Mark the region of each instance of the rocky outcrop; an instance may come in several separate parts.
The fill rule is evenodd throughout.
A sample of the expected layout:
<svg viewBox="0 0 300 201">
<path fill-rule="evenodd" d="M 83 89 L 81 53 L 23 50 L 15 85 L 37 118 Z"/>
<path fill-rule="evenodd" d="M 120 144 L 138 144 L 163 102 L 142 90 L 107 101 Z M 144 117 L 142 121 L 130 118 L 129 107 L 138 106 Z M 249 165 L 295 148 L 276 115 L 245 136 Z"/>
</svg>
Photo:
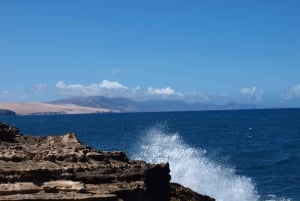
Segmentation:
<svg viewBox="0 0 300 201">
<path fill-rule="evenodd" d="M 1 141 L 6 142 L 14 142 L 15 138 L 20 136 L 19 133 L 19 129 L 16 128 L 0 122 L 0 142 L 2 145 Z"/>
<path fill-rule="evenodd" d="M 213 199 L 194 192 L 189 189 L 177 184 L 170 183 L 170 170 L 168 164 L 150 164 L 143 161 L 132 160 L 128 159 L 124 152 L 102 152 L 81 143 L 77 138 L 75 134 L 71 133 L 60 136 L 35 137 L 26 135 L 20 135 L 19 130 L 6 124 L 0 123 L 0 200 L 28 200 L 32 201 L 39 200 L 55 201 L 53 200 L 106 201 L 202 201 L 212 201 Z"/>
</svg>

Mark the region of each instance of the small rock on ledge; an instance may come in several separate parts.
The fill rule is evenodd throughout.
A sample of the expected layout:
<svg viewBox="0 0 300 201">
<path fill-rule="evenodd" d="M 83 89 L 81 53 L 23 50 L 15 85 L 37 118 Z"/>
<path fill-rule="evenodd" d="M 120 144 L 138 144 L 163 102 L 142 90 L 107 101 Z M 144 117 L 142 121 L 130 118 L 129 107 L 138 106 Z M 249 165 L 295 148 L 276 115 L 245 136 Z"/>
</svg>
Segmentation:
<svg viewBox="0 0 300 201">
<path fill-rule="evenodd" d="M 168 163 L 162 164 L 150 164 L 143 161 L 131 160 L 126 156 L 124 152 L 103 152 L 92 148 L 81 143 L 75 135 L 71 133 L 60 136 L 35 137 L 26 135 L 20 135 L 18 129 L 0 122 L 0 200 L 20 201 L 22 200 L 35 201 L 40 200 L 55 201 L 59 200 L 78 201 L 214 201 L 210 197 L 201 195 L 193 191 L 178 184 L 170 183 L 170 171 Z"/>
</svg>

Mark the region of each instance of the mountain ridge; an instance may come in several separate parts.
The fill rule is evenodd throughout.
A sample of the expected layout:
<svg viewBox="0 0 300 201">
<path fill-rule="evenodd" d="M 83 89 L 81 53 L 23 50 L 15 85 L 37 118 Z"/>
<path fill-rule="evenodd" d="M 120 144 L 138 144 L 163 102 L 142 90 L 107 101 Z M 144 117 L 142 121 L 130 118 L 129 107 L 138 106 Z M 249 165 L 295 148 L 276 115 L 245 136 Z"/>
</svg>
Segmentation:
<svg viewBox="0 0 300 201">
<path fill-rule="evenodd" d="M 198 103 L 200 102 L 192 103 L 188 103 L 183 100 L 156 99 L 137 101 L 127 98 L 122 98 L 118 97 L 116 98 L 112 98 L 101 96 L 90 96 L 86 97 L 74 97 L 62 99 L 59 99 L 48 103 L 55 104 L 72 104 L 80 106 L 89 107 L 96 107 L 94 108 L 100 107 L 112 110 L 117 110 L 121 112 L 156 112 L 163 111 L 161 112 L 168 111 L 187 111 L 210 110 L 214 110 L 243 109 L 256 109 L 258 105 L 252 104 L 240 103 L 232 102 L 223 105 L 219 105 L 211 103 Z"/>
<path fill-rule="evenodd" d="M 89 96 L 85 97 L 73 97 L 60 99 L 48 102 L 35 102 L 13 103 L 0 103 L 0 109 L 13 112 L 18 115 L 38 115 L 61 114 L 79 114 L 102 113 L 114 113 L 119 112 L 123 113 L 130 112 L 161 112 L 184 111 L 194 111 L 217 110 L 253 109 L 258 108 L 257 105 L 251 104 L 244 104 L 233 102 L 223 105 L 219 105 L 212 103 L 188 103 L 182 100 L 157 99 L 138 101 L 121 97 L 112 98 L 101 96 Z"/>
</svg>

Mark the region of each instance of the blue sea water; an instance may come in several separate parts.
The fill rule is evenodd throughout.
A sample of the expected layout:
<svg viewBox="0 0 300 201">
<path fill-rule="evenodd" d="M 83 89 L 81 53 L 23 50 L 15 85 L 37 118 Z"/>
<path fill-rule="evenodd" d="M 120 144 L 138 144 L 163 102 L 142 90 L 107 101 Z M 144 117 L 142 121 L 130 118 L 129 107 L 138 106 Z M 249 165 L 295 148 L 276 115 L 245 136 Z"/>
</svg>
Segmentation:
<svg viewBox="0 0 300 201">
<path fill-rule="evenodd" d="M 20 128 L 22 133 L 37 135 L 60 135 L 67 132 L 75 132 L 82 142 L 101 150 L 123 150 L 132 158 L 145 160 L 149 162 L 170 162 L 172 181 L 177 182 L 189 187 L 198 192 L 212 196 L 218 201 L 300 201 L 300 109 L 275 109 L 273 110 L 246 110 L 224 111 L 176 112 L 152 113 L 138 113 L 75 115 L 23 116 L 1 116 L 0 120 Z"/>
</svg>

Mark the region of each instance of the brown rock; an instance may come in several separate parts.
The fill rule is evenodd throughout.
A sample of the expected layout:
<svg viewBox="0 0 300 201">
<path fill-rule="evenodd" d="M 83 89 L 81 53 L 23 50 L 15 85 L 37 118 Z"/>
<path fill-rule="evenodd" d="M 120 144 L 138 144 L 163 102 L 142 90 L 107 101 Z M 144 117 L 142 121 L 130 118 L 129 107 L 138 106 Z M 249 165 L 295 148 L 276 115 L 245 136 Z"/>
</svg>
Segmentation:
<svg viewBox="0 0 300 201">
<path fill-rule="evenodd" d="M 81 143 L 74 133 L 58 136 L 36 137 L 24 135 L 20 135 L 18 129 L 5 124 L 0 123 L 0 200 L 12 200 L 16 201 L 25 200 L 45 200 L 49 201 L 60 200 L 66 200 L 70 201 L 74 200 L 85 201 L 99 200 L 108 201 L 166 201 L 212 201 L 213 199 L 194 192 L 177 184 L 170 184 L 170 170 L 168 164 L 149 164 L 143 161 L 139 161 L 129 160 L 124 152 L 102 152 L 85 145 Z"/>
<path fill-rule="evenodd" d="M 184 187 L 179 184 L 173 183 L 171 183 L 170 186 L 170 201 L 213 201 L 216 199 L 211 198 L 208 196 L 202 195 L 195 192 L 188 188 Z"/>
</svg>

